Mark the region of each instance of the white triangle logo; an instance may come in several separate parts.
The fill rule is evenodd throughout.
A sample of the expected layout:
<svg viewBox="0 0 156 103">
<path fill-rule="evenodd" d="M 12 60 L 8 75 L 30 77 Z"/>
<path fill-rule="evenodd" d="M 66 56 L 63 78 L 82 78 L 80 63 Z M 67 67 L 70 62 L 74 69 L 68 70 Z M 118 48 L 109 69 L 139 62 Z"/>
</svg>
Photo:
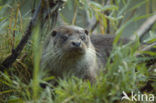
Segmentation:
<svg viewBox="0 0 156 103">
<path fill-rule="evenodd" d="M 124 91 L 122 92 L 124 96 L 120 99 L 122 100 L 124 99 L 131 100 L 125 92 Z"/>
</svg>

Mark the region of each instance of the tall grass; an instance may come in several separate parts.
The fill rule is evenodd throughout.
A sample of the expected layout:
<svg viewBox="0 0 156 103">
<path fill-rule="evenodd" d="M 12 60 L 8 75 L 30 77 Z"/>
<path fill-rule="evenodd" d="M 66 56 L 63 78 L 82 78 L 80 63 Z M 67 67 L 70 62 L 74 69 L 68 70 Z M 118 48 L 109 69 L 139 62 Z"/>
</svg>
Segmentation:
<svg viewBox="0 0 156 103">
<path fill-rule="evenodd" d="M 42 47 L 39 46 L 41 46 L 40 43 L 40 37 L 39 39 L 40 35 L 40 32 L 39 25 L 34 29 L 33 42 L 33 55 L 34 53 L 33 57 L 34 55 L 33 60 L 34 58 L 33 62 L 34 60 L 33 76 L 33 83 L 32 87 L 33 91 L 33 98 L 34 102 L 37 102 L 39 93 L 39 76 L 40 78 L 39 74 L 40 64 L 41 50 Z"/>
</svg>

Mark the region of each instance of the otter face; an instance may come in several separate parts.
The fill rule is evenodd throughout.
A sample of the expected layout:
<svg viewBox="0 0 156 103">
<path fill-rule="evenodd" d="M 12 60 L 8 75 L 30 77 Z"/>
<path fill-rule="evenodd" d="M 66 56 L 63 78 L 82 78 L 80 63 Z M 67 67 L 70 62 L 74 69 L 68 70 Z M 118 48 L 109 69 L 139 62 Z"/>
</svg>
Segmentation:
<svg viewBox="0 0 156 103">
<path fill-rule="evenodd" d="M 84 54 L 86 50 L 89 46 L 90 38 L 88 34 L 88 31 L 83 29 L 79 27 L 73 26 L 62 26 L 64 27 L 60 27 L 54 30 L 53 31 L 51 34 L 51 35 L 53 39 L 53 43 L 54 47 L 55 47 L 60 50 L 64 52 L 66 54 Z"/>
</svg>

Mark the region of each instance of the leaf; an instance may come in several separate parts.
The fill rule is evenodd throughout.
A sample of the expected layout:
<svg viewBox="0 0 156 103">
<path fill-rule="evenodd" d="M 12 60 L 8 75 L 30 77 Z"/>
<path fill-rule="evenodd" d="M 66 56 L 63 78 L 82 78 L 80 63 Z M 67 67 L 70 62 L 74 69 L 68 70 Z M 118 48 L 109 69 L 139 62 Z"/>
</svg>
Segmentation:
<svg viewBox="0 0 156 103">
<path fill-rule="evenodd" d="M 114 5 L 108 5 L 104 6 L 102 9 L 101 7 L 101 11 L 112 10 L 118 10 L 118 7 Z"/>
<path fill-rule="evenodd" d="M 134 21 L 135 21 L 147 18 L 153 15 L 154 14 L 148 14 L 140 16 L 139 16 L 134 19 Z"/>
<path fill-rule="evenodd" d="M 42 80 L 47 81 L 54 79 L 56 77 L 53 76 L 49 76 L 51 77 L 47 77 Z"/>
<path fill-rule="evenodd" d="M 156 33 L 155 33 L 151 31 L 149 31 L 149 35 L 150 34 L 148 38 L 143 41 L 143 42 L 147 43 L 151 43 L 156 42 Z"/>
<path fill-rule="evenodd" d="M 3 94 L 13 92 L 16 90 L 11 89 L 10 90 L 0 91 L 0 94 Z"/>
<path fill-rule="evenodd" d="M 0 6 L 0 12 L 2 10 L 3 6 Z"/>
<path fill-rule="evenodd" d="M 141 53 L 146 54 L 148 54 L 152 56 L 156 56 L 156 53 L 151 51 L 141 51 Z"/>
<path fill-rule="evenodd" d="M 140 7 L 147 2 L 147 0 L 143 0 L 143 1 L 135 5 L 127 11 L 134 11 L 132 10 L 136 9 Z"/>
<path fill-rule="evenodd" d="M 90 6 L 92 6 L 98 9 L 102 9 L 103 7 L 103 6 L 96 2 L 92 1 L 90 1 Z"/>
<path fill-rule="evenodd" d="M 0 17 L 0 22 L 2 22 L 2 21 L 7 19 L 7 17 L 2 17 L 1 19 Z"/>
<path fill-rule="evenodd" d="M 116 17 L 108 16 L 105 15 L 106 18 L 110 20 L 115 21 L 122 19 L 124 16 L 120 16 Z"/>
</svg>

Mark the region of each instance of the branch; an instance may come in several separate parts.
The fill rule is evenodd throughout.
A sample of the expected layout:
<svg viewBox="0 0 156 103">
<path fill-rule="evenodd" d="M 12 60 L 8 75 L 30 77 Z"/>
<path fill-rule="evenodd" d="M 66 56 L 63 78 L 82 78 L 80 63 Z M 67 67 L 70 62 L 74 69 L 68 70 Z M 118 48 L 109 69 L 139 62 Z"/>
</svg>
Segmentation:
<svg viewBox="0 0 156 103">
<path fill-rule="evenodd" d="M 23 37 L 18 45 L 12 52 L 12 54 L 5 59 L 0 66 L 0 71 L 3 71 L 11 66 L 20 54 L 24 47 L 28 41 L 30 37 L 32 34 L 32 29 L 36 26 L 39 15 L 39 14 L 42 15 L 44 14 L 40 14 L 43 9 L 45 9 L 46 5 L 44 8 L 42 4 L 42 8 L 41 9 L 41 4 L 48 1 L 46 0 L 45 1 L 43 0 L 42 1 L 41 3 L 41 0 L 40 1 L 39 5 L 38 7 L 35 11 L 33 16 L 28 26 L 24 36 Z M 52 15 L 56 14 L 54 15 L 56 15 L 57 11 L 60 6 L 56 6 L 58 7 L 57 8 L 53 8 L 56 7 L 55 4 L 57 4 L 57 3 L 61 5 L 63 4 L 63 1 L 59 1 L 55 3 L 53 2 L 55 1 L 51 0 L 49 1 L 48 2 L 50 3 L 50 8 L 54 9 L 53 10 Z M 41 19 L 44 21 L 46 21 L 44 17 L 44 19 L 40 18 Z M 52 20 L 56 18 L 51 17 L 52 19 Z"/>
<path fill-rule="evenodd" d="M 97 21 L 95 15 L 91 16 L 93 17 L 91 19 L 90 16 L 88 12 L 86 10 L 87 18 L 86 17 L 87 25 L 87 30 L 91 31 L 92 33 L 94 31 L 99 24 L 100 23 L 98 19 Z M 107 19 L 107 24 L 106 33 L 109 34 L 110 32 L 110 21 L 111 20 Z M 101 12 L 104 14 L 108 16 L 109 16 L 110 13 L 108 9 L 107 11 Z M 110 5 L 111 1 L 112 0 L 107 0 L 106 3 L 106 5 Z M 88 1 L 89 3 L 89 0 Z"/>
<path fill-rule="evenodd" d="M 107 23 L 106 33 L 109 34 L 110 34 L 110 20 L 108 18 L 106 19 Z M 110 14 L 110 11 L 108 10 L 103 13 L 107 16 L 111 15 Z M 111 1 L 109 0 L 107 0 L 106 5 L 110 5 L 111 3 Z"/>
<path fill-rule="evenodd" d="M 150 44 L 149 44 L 146 46 L 142 48 L 141 47 L 141 51 L 140 49 L 141 53 L 137 53 L 136 56 L 136 57 L 140 58 L 138 57 L 147 57 L 150 59 L 141 61 L 142 62 L 146 62 L 146 66 L 148 67 L 154 64 L 156 64 L 156 56 L 151 55 L 146 53 L 147 50 L 147 52 L 151 52 L 155 53 L 156 51 L 156 47 L 155 49 L 156 43 L 155 41 L 154 43 Z M 145 52 L 145 53 L 144 54 L 144 52 Z"/>
<path fill-rule="evenodd" d="M 11 55 L 9 56 L 2 62 L 0 70 L 3 71 L 4 71 L 5 68 L 9 68 L 17 58 L 23 49 L 28 40 L 32 33 L 32 28 L 34 27 L 37 20 L 37 17 L 39 13 L 41 5 L 41 1 L 37 9 L 34 14 L 34 15 L 31 20 L 28 26 L 25 34 L 16 48 L 13 50 Z"/>
<path fill-rule="evenodd" d="M 146 34 L 151 28 L 152 26 L 156 21 L 156 14 L 152 16 L 147 19 L 140 27 L 136 32 L 138 37 L 139 37 L 139 38 L 141 42 L 143 38 Z M 133 41 L 136 37 L 136 35 L 133 35 L 131 38 Z"/>
<path fill-rule="evenodd" d="M 151 50 L 155 45 L 156 47 L 156 42 L 155 42 L 151 44 L 142 49 L 142 51 L 147 51 Z M 153 52 L 154 52 L 154 51 L 153 50 Z"/>
</svg>

